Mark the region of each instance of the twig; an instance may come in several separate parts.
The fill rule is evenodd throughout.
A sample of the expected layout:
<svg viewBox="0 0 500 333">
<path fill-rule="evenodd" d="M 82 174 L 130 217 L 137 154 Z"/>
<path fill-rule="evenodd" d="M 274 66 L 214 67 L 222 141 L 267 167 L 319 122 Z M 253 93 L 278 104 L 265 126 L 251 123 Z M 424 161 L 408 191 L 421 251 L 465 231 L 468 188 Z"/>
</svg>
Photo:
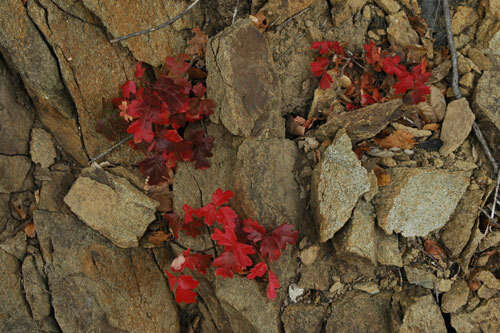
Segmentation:
<svg viewBox="0 0 500 333">
<path fill-rule="evenodd" d="M 453 38 L 453 34 L 451 28 L 451 18 L 450 13 L 449 4 L 448 0 L 442 0 L 443 6 L 443 13 L 445 18 L 448 43 L 451 55 L 452 65 L 452 88 L 455 95 L 457 99 L 463 98 L 459 87 L 458 64 L 457 57 L 457 53 L 454 42 Z M 472 127 L 475 135 L 479 141 L 492 165 L 494 174 L 497 174 L 498 170 L 498 165 L 489 148 L 479 127 L 475 121 Z"/>
<path fill-rule="evenodd" d="M 117 143 L 112 146 L 105 151 L 101 153 L 97 156 L 91 159 L 90 158 L 89 164 L 91 164 L 96 161 L 108 154 L 117 148 L 121 145 L 130 140 L 133 138 L 133 134 L 131 134 L 121 140 Z"/>
<path fill-rule="evenodd" d="M 157 26 L 144 30 L 136 32 L 123 36 L 114 39 L 109 42 L 114 43 L 115 43 L 119 41 L 146 34 L 162 29 L 171 24 L 172 24 L 179 19 L 189 12 L 200 0 L 195 0 L 182 12 L 173 18 Z"/>
<path fill-rule="evenodd" d="M 295 18 L 299 16 L 305 12 L 311 9 L 311 7 L 309 6 L 301 10 L 295 14 L 288 18 L 280 24 L 278 25 L 281 26 L 285 24 Z M 268 28 L 269 29 L 274 25 L 274 21 Z M 276 19 L 275 21 L 277 21 Z"/>
<path fill-rule="evenodd" d="M 497 175 L 497 181 L 494 194 L 492 207 L 491 211 L 490 220 L 493 220 L 495 216 L 495 213 L 497 201 L 500 184 L 500 170 Z"/>
<path fill-rule="evenodd" d="M 202 250 L 200 250 L 190 249 L 190 251 L 199 253 L 203 253 L 205 254 L 209 251 L 216 248 L 213 246 Z M 188 248 L 180 243 L 174 240 L 169 241 L 174 244 L 184 250 L 187 250 Z"/>
<path fill-rule="evenodd" d="M 232 22 L 231 24 L 234 24 L 235 21 L 238 13 L 239 1 L 240 0 L 236 0 L 236 5 L 233 13 Z"/>
</svg>

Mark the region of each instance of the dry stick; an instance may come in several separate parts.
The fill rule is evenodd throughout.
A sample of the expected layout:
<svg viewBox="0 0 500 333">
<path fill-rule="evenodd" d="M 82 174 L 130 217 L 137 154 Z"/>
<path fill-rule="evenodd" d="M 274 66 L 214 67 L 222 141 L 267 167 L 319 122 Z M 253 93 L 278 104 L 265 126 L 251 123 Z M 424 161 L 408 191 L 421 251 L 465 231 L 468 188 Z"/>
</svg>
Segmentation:
<svg viewBox="0 0 500 333">
<path fill-rule="evenodd" d="M 452 89 L 457 99 L 463 97 L 459 88 L 457 52 L 454 44 L 453 35 L 451 28 L 451 20 L 450 13 L 449 4 L 448 0 L 442 0 L 443 5 L 443 9 L 446 25 L 447 35 L 449 47 L 451 55 L 452 63 Z M 498 172 L 498 165 L 495 160 L 478 125 L 475 121 L 472 127 L 477 138 L 481 144 L 485 152 L 493 167 L 494 174 L 497 174 L 497 182 L 493 200 L 493 205 L 490 218 L 491 220 L 495 215 L 496 203 L 498 195 L 498 190 L 500 182 L 500 172 Z"/>
<path fill-rule="evenodd" d="M 233 13 L 232 22 L 231 24 L 234 24 L 237 14 L 238 14 L 239 0 L 237 0 L 236 3 L 236 5 Z"/>
<path fill-rule="evenodd" d="M 119 41 L 146 34 L 162 29 L 169 25 L 173 23 L 189 12 L 200 0 L 195 0 L 182 12 L 173 18 L 157 26 L 144 30 L 136 32 L 123 36 L 114 39 L 109 42 L 114 43 L 115 43 Z"/>
<path fill-rule="evenodd" d="M 108 154 L 117 148 L 121 145 L 130 140 L 133 138 L 133 134 L 131 134 L 121 140 L 117 143 L 112 146 L 105 151 L 101 153 L 97 156 L 91 159 L 90 158 L 89 164 L 91 164 L 96 161 Z"/>
</svg>

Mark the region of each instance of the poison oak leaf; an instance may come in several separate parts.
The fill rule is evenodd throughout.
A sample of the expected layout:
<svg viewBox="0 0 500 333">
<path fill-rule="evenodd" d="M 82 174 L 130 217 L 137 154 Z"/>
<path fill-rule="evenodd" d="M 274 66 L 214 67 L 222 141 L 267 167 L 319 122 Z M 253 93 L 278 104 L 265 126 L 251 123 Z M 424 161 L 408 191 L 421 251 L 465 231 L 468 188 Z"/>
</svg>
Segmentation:
<svg viewBox="0 0 500 333">
<path fill-rule="evenodd" d="M 165 66 L 168 71 L 168 76 L 172 78 L 182 78 L 189 68 L 190 66 L 189 58 L 186 54 L 182 54 L 175 57 L 166 57 Z"/>
<path fill-rule="evenodd" d="M 333 80 L 330 75 L 326 72 L 325 72 L 322 77 L 320 81 L 320 85 L 319 85 L 322 90 L 325 90 L 329 88 L 333 82 Z"/>
<path fill-rule="evenodd" d="M 135 77 L 138 78 L 142 78 L 145 72 L 145 68 L 142 66 L 142 62 L 138 62 L 136 65 Z"/>
<path fill-rule="evenodd" d="M 312 61 L 310 65 L 311 67 L 311 71 L 314 77 L 315 76 L 322 76 L 326 71 L 330 62 L 328 58 L 322 57 L 317 57 L 313 63 Z"/>
<path fill-rule="evenodd" d="M 236 221 L 238 217 L 235 211 L 231 208 L 227 206 L 223 206 L 218 209 L 216 213 L 216 217 L 217 221 L 218 222 L 225 228 L 233 229 L 234 231 L 235 225 L 235 221 Z"/>
<path fill-rule="evenodd" d="M 274 238 L 280 249 L 285 249 L 287 244 L 293 245 L 296 244 L 298 237 L 298 231 L 294 230 L 293 229 L 293 225 L 289 224 L 282 224 L 274 229 L 272 232 L 272 237 Z"/>
<path fill-rule="evenodd" d="M 213 224 L 217 219 L 217 210 L 215 205 L 211 203 L 209 203 L 201 208 L 197 210 L 196 209 L 195 215 L 199 217 L 204 219 L 204 223 L 209 226 L 212 226 Z"/>
<path fill-rule="evenodd" d="M 153 154 L 147 158 L 142 161 L 138 163 L 139 168 L 142 174 L 146 176 L 148 180 L 148 184 L 152 185 L 156 185 L 168 180 L 168 170 L 165 159 L 163 158 L 161 154 Z"/>
<path fill-rule="evenodd" d="M 191 276 L 187 275 L 181 275 L 177 277 L 166 270 L 165 269 L 165 273 L 168 279 L 170 290 L 175 293 L 177 303 L 196 303 L 196 294 L 193 290 L 199 286 L 199 282 Z"/>
<path fill-rule="evenodd" d="M 261 262 L 257 264 L 250 270 L 250 274 L 247 275 L 247 278 L 250 279 L 254 279 L 257 277 L 261 277 L 267 272 L 268 268 L 265 262 Z"/>
<path fill-rule="evenodd" d="M 230 199 L 234 196 L 234 192 L 227 190 L 228 191 L 223 191 L 223 190 L 219 188 L 212 195 L 212 202 L 215 206 L 219 207 L 220 206 L 228 203 Z"/>
<path fill-rule="evenodd" d="M 275 274 L 270 270 L 268 270 L 268 279 L 267 292 L 267 296 L 269 299 L 273 299 L 277 297 L 276 289 L 278 289 L 281 287 L 277 278 Z"/>
<path fill-rule="evenodd" d="M 168 213 L 163 215 L 167 220 L 168 221 L 168 225 L 175 239 L 177 239 L 179 230 L 181 230 L 182 224 L 181 224 L 179 216 L 173 213 Z"/>
<path fill-rule="evenodd" d="M 136 94 L 136 86 L 135 82 L 128 80 L 121 86 L 121 91 L 122 95 L 124 98 L 129 99 L 131 96 L 131 94 Z"/>
<path fill-rule="evenodd" d="M 244 228 L 243 226 L 243 231 L 247 233 L 247 238 L 251 241 L 255 243 L 256 243 L 262 240 L 266 234 L 266 230 L 264 226 L 260 225 L 257 221 L 251 219 L 247 219 L 243 221 Z"/>
<path fill-rule="evenodd" d="M 185 267 L 192 270 L 196 270 L 202 274 L 206 275 L 206 269 L 211 265 L 212 256 L 210 255 L 198 253 L 191 253 L 189 248 L 182 253 L 178 256 L 174 260 L 171 265 L 172 270 L 176 272 L 181 272 Z"/>
</svg>

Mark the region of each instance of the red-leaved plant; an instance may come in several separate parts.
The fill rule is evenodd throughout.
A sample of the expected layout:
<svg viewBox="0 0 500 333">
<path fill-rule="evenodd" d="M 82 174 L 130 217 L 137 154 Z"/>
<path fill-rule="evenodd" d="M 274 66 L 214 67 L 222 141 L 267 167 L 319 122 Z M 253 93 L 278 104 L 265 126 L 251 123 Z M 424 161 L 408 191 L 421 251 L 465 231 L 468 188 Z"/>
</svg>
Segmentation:
<svg viewBox="0 0 500 333">
<path fill-rule="evenodd" d="M 133 141 L 128 142 L 131 147 L 142 151 L 147 154 L 147 158 L 139 163 L 140 170 L 147 178 L 148 184 L 155 185 L 170 179 L 178 161 L 190 161 L 195 163 L 195 167 L 202 169 L 209 167 L 209 162 L 207 158 L 212 156 L 213 138 L 206 136 L 203 131 L 196 131 L 187 138 L 184 134 L 184 129 L 188 124 L 202 120 L 212 113 L 215 106 L 213 101 L 205 97 L 206 89 L 203 83 L 199 82 L 193 85 L 187 78 L 187 73 L 190 67 L 189 56 L 181 55 L 177 57 L 167 57 L 165 67 L 166 71 L 160 75 L 155 82 L 149 82 L 143 79 L 145 69 L 140 62 L 137 64 L 135 76 L 142 83 L 139 88 L 134 81 L 129 80 L 121 86 L 121 97 L 113 99 L 114 107 L 120 111 L 121 126 L 117 120 L 116 112 L 109 118 L 98 123 L 98 131 L 108 135 L 126 129 L 127 133 L 133 134 Z"/>
<path fill-rule="evenodd" d="M 215 274 L 223 278 L 233 278 L 235 274 L 245 275 L 249 279 L 262 278 L 267 272 L 267 297 L 272 300 L 277 296 L 276 289 L 280 288 L 279 282 L 274 272 L 270 270 L 268 262 L 276 260 L 281 256 L 281 251 L 285 249 L 287 244 L 295 244 L 298 237 L 298 232 L 293 230 L 293 226 L 289 224 L 283 224 L 270 231 L 256 221 L 251 219 L 241 220 L 233 209 L 226 204 L 233 196 L 233 192 L 219 189 L 212 195 L 212 202 L 200 208 L 195 209 L 187 205 L 183 205 L 184 215 L 183 221 L 175 214 L 164 214 L 175 238 L 177 238 L 179 230 L 192 237 L 198 237 L 207 227 L 211 234 L 211 239 L 215 241 L 218 249 L 218 257 L 205 253 L 192 253 L 191 249 L 186 250 L 171 262 L 171 270 L 177 274 L 165 270 L 169 283 L 170 288 L 175 294 L 176 302 L 196 303 L 196 294 L 194 290 L 199 284 L 191 275 L 183 274 L 185 269 L 195 270 L 204 275 L 210 265 L 215 267 Z"/>
<path fill-rule="evenodd" d="M 426 71 L 427 61 L 424 57 L 420 63 L 409 70 L 406 65 L 402 64 L 399 55 L 392 55 L 378 47 L 371 40 L 369 44 L 364 44 L 364 57 L 356 55 L 344 49 L 338 41 L 322 41 L 312 43 L 311 49 L 319 51 L 319 55 L 310 65 L 313 76 L 320 77 L 320 88 L 324 90 L 328 89 L 334 81 L 329 72 L 331 70 L 340 75 L 346 75 L 353 84 L 345 90 L 344 95 L 352 99 L 352 103 L 346 102 L 346 109 L 351 110 L 379 102 L 383 102 L 393 97 L 409 93 L 410 104 L 416 104 L 425 100 L 425 95 L 430 94 L 430 88 L 424 84 L 429 80 L 431 73 Z"/>
</svg>

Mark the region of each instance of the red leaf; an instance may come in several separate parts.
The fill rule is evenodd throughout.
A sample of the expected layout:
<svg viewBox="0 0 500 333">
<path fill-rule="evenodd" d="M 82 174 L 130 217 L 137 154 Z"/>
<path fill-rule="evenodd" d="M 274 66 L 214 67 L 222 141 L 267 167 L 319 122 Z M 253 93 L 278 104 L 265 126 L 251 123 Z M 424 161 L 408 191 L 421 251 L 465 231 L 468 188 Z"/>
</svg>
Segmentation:
<svg viewBox="0 0 500 333">
<path fill-rule="evenodd" d="M 213 267 L 218 267 L 215 272 L 215 274 L 222 277 L 223 279 L 228 278 L 233 278 L 234 274 L 233 272 L 239 272 L 239 264 L 237 263 L 235 255 L 230 251 L 224 251 L 220 256 L 213 260 Z"/>
<path fill-rule="evenodd" d="M 193 214 L 195 211 L 193 208 L 187 205 L 183 205 L 183 211 L 184 209 L 185 216 L 184 220 L 182 224 L 182 230 L 188 235 L 192 237 L 196 237 L 202 233 L 203 224 L 201 220 L 199 219 L 193 218 Z"/>
<path fill-rule="evenodd" d="M 217 213 L 216 212 L 217 222 L 220 223 L 225 228 L 234 229 L 236 224 L 235 223 L 238 217 L 236 213 L 232 208 L 226 206 L 218 208 Z"/>
<path fill-rule="evenodd" d="M 293 229 L 293 225 L 289 224 L 282 224 L 274 229 L 272 233 L 272 236 L 276 241 L 280 249 L 285 249 L 287 243 L 291 245 L 292 245 L 296 244 L 298 237 L 298 231 L 294 231 Z"/>
<path fill-rule="evenodd" d="M 197 210 L 196 209 L 195 215 L 201 218 L 204 218 L 204 223 L 209 226 L 212 226 L 215 221 L 216 221 L 217 217 L 217 212 L 216 207 L 214 204 L 210 203 L 203 207 Z"/>
<path fill-rule="evenodd" d="M 311 46 L 311 49 L 318 50 L 319 48 L 319 53 L 322 55 L 326 55 L 330 53 L 333 49 L 334 51 L 334 42 L 330 41 L 322 41 L 318 42 L 313 42 Z"/>
<path fill-rule="evenodd" d="M 121 87 L 122 96 L 127 99 L 129 99 L 131 94 L 136 94 L 136 86 L 135 82 L 129 80 L 125 82 Z"/>
<path fill-rule="evenodd" d="M 333 80 L 330 75 L 326 72 L 325 72 L 322 77 L 320 81 L 320 85 L 319 85 L 322 90 L 324 90 L 328 89 L 333 81 Z"/>
<path fill-rule="evenodd" d="M 212 197 L 212 201 L 215 206 L 220 206 L 227 203 L 234 195 L 235 194 L 231 191 L 227 190 L 228 191 L 223 191 L 219 188 L 213 193 Z"/>
<path fill-rule="evenodd" d="M 135 77 L 138 78 L 142 78 L 145 72 L 145 68 L 142 66 L 142 62 L 138 62 L 136 65 Z"/>
<path fill-rule="evenodd" d="M 142 174 L 146 176 L 148 180 L 148 185 L 156 185 L 165 181 L 168 180 L 168 170 L 165 159 L 159 154 L 155 154 L 138 163 L 139 168 Z"/>
<path fill-rule="evenodd" d="M 311 69 L 311 73 L 312 71 L 313 76 L 322 76 L 323 74 L 327 69 L 330 62 L 328 58 L 322 57 L 317 57 L 315 61 L 310 63 Z"/>
<path fill-rule="evenodd" d="M 163 214 L 163 216 L 167 219 L 170 230 L 171 230 L 174 237 L 176 240 L 178 237 L 178 233 L 182 226 L 179 216 L 176 216 L 178 215 L 171 213 L 167 213 L 169 214 Z"/>
<path fill-rule="evenodd" d="M 183 141 L 182 137 L 178 134 L 177 130 L 167 130 L 164 135 L 164 137 L 168 140 L 172 142 L 178 143 Z"/>
<path fill-rule="evenodd" d="M 189 248 L 188 250 L 183 251 L 183 253 L 177 257 L 174 261 L 171 266 L 172 270 L 179 272 L 183 271 L 184 267 L 193 270 L 195 269 L 202 274 L 206 274 L 206 270 L 210 265 L 212 257 L 213 256 L 205 254 L 197 253 L 191 253 Z"/>
<path fill-rule="evenodd" d="M 182 78 L 185 73 L 186 73 L 190 66 L 190 63 L 188 62 L 189 58 L 187 55 L 182 55 L 182 54 L 176 57 L 166 57 L 166 61 L 165 61 L 168 72 L 169 77 L 176 78 Z"/>
<path fill-rule="evenodd" d="M 416 81 L 414 86 L 412 92 L 411 96 L 412 104 L 417 104 L 426 100 L 425 95 L 429 95 L 430 93 L 430 87 L 419 81 Z"/>
<path fill-rule="evenodd" d="M 243 221 L 244 227 L 243 226 L 243 231 L 247 233 L 247 238 L 251 241 L 255 243 L 262 240 L 266 233 L 266 230 L 264 226 L 260 225 L 257 221 L 251 219 L 247 219 Z"/>
<path fill-rule="evenodd" d="M 257 277 L 261 277 L 267 272 L 268 268 L 265 262 L 261 262 L 257 264 L 250 270 L 250 274 L 248 275 L 247 276 L 248 279 L 254 279 Z"/>
<path fill-rule="evenodd" d="M 277 297 L 276 289 L 278 289 L 281 287 L 277 278 L 275 274 L 270 270 L 268 270 L 268 280 L 269 278 L 267 289 L 267 296 L 269 299 L 273 299 Z"/>
<path fill-rule="evenodd" d="M 413 88 L 413 82 L 414 84 L 413 76 L 410 74 L 407 75 L 399 78 L 399 81 L 395 83 L 393 87 L 395 91 L 396 94 L 404 94 L 409 90 Z"/>
<path fill-rule="evenodd" d="M 199 282 L 191 276 L 187 275 L 181 275 L 177 277 L 165 270 L 165 274 L 167 275 L 170 289 L 173 292 L 175 292 L 176 298 L 176 303 L 196 303 L 196 293 L 192 291 L 199 286 Z"/>
<path fill-rule="evenodd" d="M 381 55 L 380 48 L 377 48 L 374 42 L 372 41 L 371 40 L 369 44 L 364 44 L 363 48 L 366 52 L 366 57 L 365 55 L 366 61 L 367 63 L 373 65 L 376 71 L 380 71 L 381 61 L 382 60 Z"/>
<path fill-rule="evenodd" d="M 203 170 L 204 169 L 210 166 L 210 162 L 208 160 L 209 157 L 213 157 L 211 151 L 213 147 L 213 143 L 214 139 L 213 137 L 206 136 L 203 131 L 196 131 L 190 138 L 191 143 L 192 141 L 193 147 L 193 155 L 192 159 L 195 163 L 195 167 Z"/>
<path fill-rule="evenodd" d="M 229 254 L 225 254 L 223 258 L 219 257 L 214 260 L 214 266 L 223 266 L 236 272 L 240 272 L 247 267 L 252 265 L 252 259 L 247 255 L 254 254 L 256 251 L 252 246 L 238 242 L 234 230 L 230 230 L 226 229 L 223 233 L 220 229 L 216 229 L 211 238 L 216 241 L 219 246 L 225 246 L 225 252 L 231 252 L 233 256 L 232 258 Z"/>
</svg>

